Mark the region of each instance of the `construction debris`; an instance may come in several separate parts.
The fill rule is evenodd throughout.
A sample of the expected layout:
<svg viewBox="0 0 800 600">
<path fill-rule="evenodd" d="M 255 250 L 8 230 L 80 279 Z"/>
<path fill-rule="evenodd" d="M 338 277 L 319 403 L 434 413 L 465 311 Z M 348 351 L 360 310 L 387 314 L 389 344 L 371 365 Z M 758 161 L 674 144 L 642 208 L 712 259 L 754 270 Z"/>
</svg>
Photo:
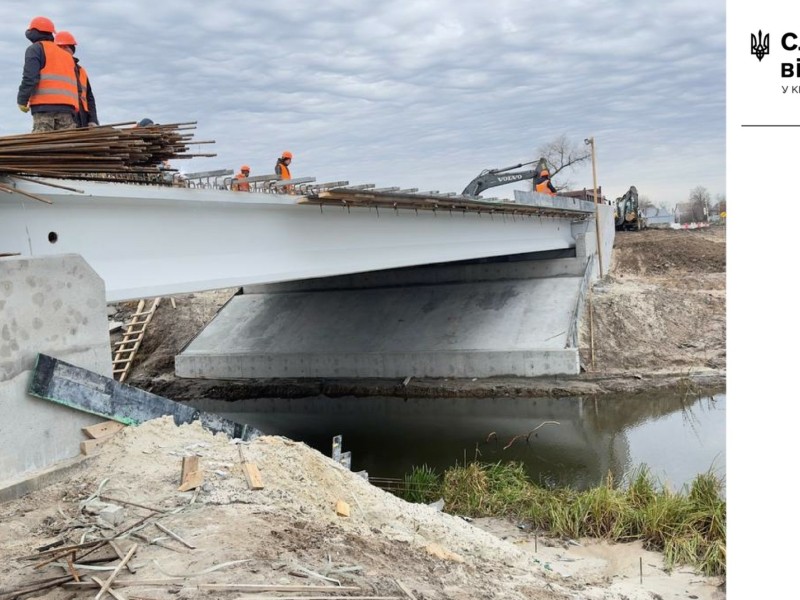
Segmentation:
<svg viewBox="0 0 800 600">
<path fill-rule="evenodd" d="M 246 441 L 261 436 L 261 432 L 251 426 L 240 424 L 207 412 L 202 412 L 187 406 L 125 384 L 99 374 L 65 362 L 44 354 L 39 354 L 28 390 L 31 395 L 78 410 L 101 416 L 126 424 L 137 424 L 165 415 L 171 415 L 177 425 L 198 420 L 209 430 L 226 434 Z"/>
<path fill-rule="evenodd" d="M 241 444 L 239 444 L 238 447 L 241 464 L 244 475 L 248 484 L 249 489 L 254 490 L 259 490 L 264 488 L 264 486 L 258 466 L 254 463 L 246 461 L 243 452 Z"/>
<path fill-rule="evenodd" d="M 181 482 L 178 491 L 183 492 L 193 490 L 203 483 L 203 473 L 200 464 L 200 458 L 195 455 L 182 458 Z"/>
<path fill-rule="evenodd" d="M 197 157 L 213 157 L 217 154 L 188 153 L 188 147 L 193 144 L 212 143 L 192 141 L 193 134 L 187 131 L 195 129 L 196 122 L 135 127 L 133 122 L 95 127 L 0 137 L 0 175 L 64 178 L 109 180 L 143 183 L 163 183 L 169 179 L 160 176 L 175 169 L 164 168 L 164 161 Z"/>
<path fill-rule="evenodd" d="M 269 469 L 263 490 L 251 490 L 241 477 L 220 476 L 216 470 L 233 468 L 240 461 L 239 448 L 226 436 L 207 431 L 197 422 L 177 427 L 170 416 L 120 430 L 96 457 L 55 484 L 0 506 L 0 600 L 37 595 L 53 600 L 90 599 L 106 588 L 105 598 L 236 598 L 236 592 L 259 592 L 269 597 L 340 598 L 502 598 L 506 600 L 563 600 L 576 597 L 619 598 L 622 594 L 604 588 L 612 584 L 556 576 L 547 566 L 542 544 L 538 554 L 424 505 L 410 504 L 382 491 L 306 445 L 275 436 L 262 436 L 248 443 L 246 459 Z M 206 471 L 206 481 L 190 495 L 177 492 L 176 456 L 185 456 L 188 448 L 199 448 Z M 118 525 L 111 525 L 81 508 L 96 498 L 126 508 Z M 348 519 L 337 517 L 332 508 L 341 497 L 358 506 Z"/>
</svg>

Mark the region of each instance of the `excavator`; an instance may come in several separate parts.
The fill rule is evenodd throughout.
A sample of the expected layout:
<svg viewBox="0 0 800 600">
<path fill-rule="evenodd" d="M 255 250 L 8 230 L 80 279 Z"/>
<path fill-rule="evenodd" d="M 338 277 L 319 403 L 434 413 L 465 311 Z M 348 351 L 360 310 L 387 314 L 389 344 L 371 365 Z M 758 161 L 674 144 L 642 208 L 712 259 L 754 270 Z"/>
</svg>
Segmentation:
<svg viewBox="0 0 800 600">
<path fill-rule="evenodd" d="M 615 228 L 617 231 L 626 230 L 641 230 L 643 227 L 642 219 L 639 213 L 639 206 L 638 191 L 635 186 L 631 186 L 629 190 L 623 196 L 616 199 L 614 216 L 615 222 Z"/>
<path fill-rule="evenodd" d="M 505 168 L 484 170 L 467 185 L 462 193 L 463 196 L 474 197 L 478 197 L 486 189 L 519 181 L 537 178 L 542 170 L 547 168 L 547 163 L 544 157 L 538 160 L 527 163 L 522 163 Z M 508 171 L 528 165 L 534 164 L 536 161 L 536 167 L 532 169 L 528 170 L 513 172 Z"/>
</svg>

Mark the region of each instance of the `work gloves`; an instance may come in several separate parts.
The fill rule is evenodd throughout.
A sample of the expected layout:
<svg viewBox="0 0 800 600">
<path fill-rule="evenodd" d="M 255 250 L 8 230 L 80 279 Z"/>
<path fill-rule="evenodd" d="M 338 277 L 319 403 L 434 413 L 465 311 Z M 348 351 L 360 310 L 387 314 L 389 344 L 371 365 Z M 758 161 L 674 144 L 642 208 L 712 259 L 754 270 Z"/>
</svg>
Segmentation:
<svg viewBox="0 0 800 600">
<path fill-rule="evenodd" d="M 28 105 L 18 105 L 18 107 L 21 111 L 25 113 L 29 112 L 30 109 Z"/>
</svg>

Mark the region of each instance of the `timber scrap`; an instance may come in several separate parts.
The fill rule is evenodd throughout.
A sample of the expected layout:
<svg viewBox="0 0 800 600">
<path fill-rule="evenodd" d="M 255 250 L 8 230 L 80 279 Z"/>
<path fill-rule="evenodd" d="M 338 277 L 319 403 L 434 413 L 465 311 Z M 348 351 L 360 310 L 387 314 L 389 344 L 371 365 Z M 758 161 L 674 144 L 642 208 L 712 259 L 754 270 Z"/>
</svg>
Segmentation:
<svg viewBox="0 0 800 600">
<path fill-rule="evenodd" d="M 382 208 L 396 210 L 400 209 L 438 211 L 453 213 L 474 213 L 491 215 L 498 214 L 516 216 L 563 217 L 569 215 L 578 220 L 585 220 L 592 215 L 585 211 L 545 205 L 519 203 L 507 200 L 493 199 L 479 199 L 462 195 L 400 190 L 361 189 L 341 187 L 321 190 L 307 194 L 298 200 L 297 204 L 316 204 L 322 206 L 338 206 L 348 209 L 355 207 Z"/>
</svg>

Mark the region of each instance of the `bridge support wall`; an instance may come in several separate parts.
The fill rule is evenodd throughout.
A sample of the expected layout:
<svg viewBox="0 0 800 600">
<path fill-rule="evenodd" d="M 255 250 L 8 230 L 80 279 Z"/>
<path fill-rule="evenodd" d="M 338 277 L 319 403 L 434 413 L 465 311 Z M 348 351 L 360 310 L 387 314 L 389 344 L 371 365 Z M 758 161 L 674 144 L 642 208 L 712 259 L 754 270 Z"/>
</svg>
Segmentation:
<svg viewBox="0 0 800 600">
<path fill-rule="evenodd" d="M 79 444 L 84 438 L 80 428 L 102 421 L 102 419 L 30 396 L 27 390 L 38 353 L 44 353 L 110 377 L 112 369 L 104 283 L 79 255 L 64 255 L 38 258 L 8 257 L 0 258 L 0 408 L 3 416 L 0 420 L 0 501 L 31 490 L 30 486 L 19 486 L 25 477 L 79 454 Z"/>
</svg>

